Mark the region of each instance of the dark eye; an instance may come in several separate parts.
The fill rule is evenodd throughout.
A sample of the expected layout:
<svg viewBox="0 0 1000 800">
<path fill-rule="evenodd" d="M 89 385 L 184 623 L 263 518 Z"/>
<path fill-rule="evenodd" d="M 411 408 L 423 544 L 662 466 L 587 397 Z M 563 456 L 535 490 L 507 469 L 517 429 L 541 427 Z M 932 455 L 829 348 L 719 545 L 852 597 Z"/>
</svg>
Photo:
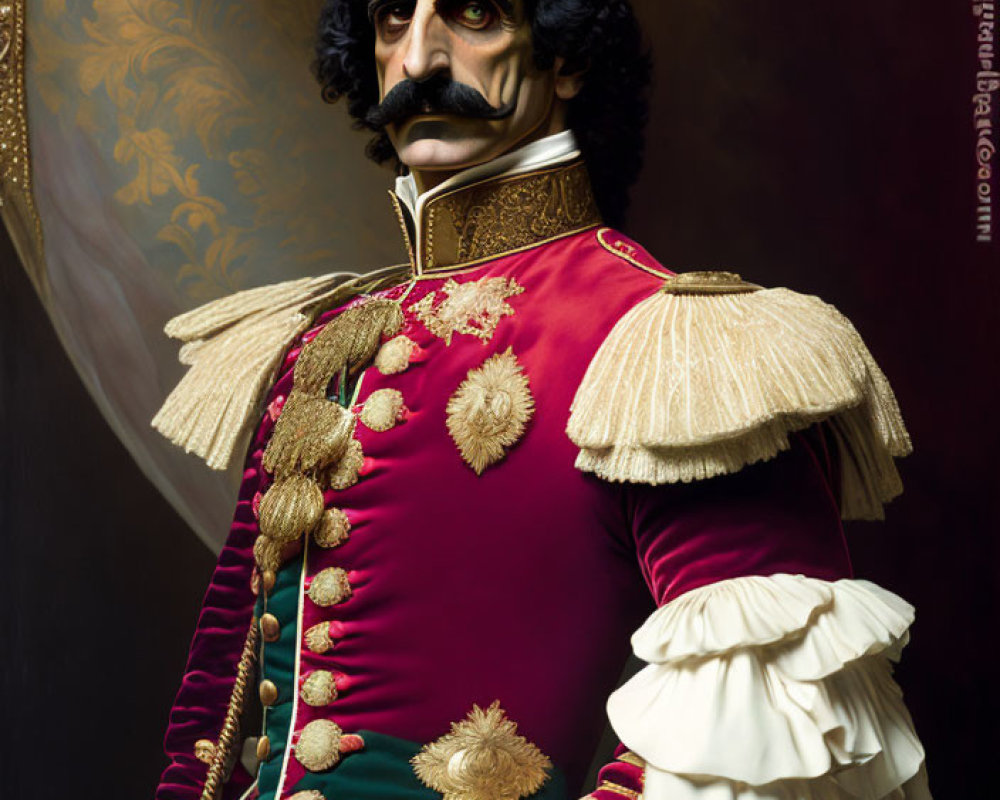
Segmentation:
<svg viewBox="0 0 1000 800">
<path fill-rule="evenodd" d="M 459 3 L 452 9 L 452 18 L 461 25 L 474 30 L 480 30 L 490 27 L 497 19 L 496 9 L 491 4 L 484 2 L 479 2 L 478 1 Z"/>
<path fill-rule="evenodd" d="M 403 31 L 412 19 L 414 7 L 412 2 L 389 2 L 378 7 L 374 14 L 374 19 L 376 27 L 380 34 L 390 36 L 396 35 Z"/>
</svg>

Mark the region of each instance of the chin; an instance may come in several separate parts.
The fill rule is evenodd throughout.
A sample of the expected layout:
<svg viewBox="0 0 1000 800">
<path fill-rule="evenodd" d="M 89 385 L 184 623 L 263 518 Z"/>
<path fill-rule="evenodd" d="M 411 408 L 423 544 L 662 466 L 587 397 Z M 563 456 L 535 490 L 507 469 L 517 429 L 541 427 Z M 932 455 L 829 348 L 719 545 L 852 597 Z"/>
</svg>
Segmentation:
<svg viewBox="0 0 1000 800">
<path fill-rule="evenodd" d="M 485 163 L 496 156 L 495 142 L 486 142 L 479 140 L 447 140 L 427 138 L 417 140 L 399 149 L 400 160 L 411 170 L 459 170 Z"/>
</svg>

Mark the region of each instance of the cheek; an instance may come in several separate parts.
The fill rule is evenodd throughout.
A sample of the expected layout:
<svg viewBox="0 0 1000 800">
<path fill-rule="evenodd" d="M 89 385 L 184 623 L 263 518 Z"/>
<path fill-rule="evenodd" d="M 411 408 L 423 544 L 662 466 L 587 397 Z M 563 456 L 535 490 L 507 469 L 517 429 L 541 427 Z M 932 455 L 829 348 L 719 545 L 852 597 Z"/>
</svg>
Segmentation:
<svg viewBox="0 0 1000 800">
<path fill-rule="evenodd" d="M 380 99 L 384 99 L 387 92 L 403 79 L 402 64 L 402 56 L 398 48 L 377 43 L 375 49 L 375 63 L 378 82 Z"/>
<path fill-rule="evenodd" d="M 512 125 L 524 133 L 538 125 L 548 113 L 552 105 L 555 92 L 554 81 L 551 75 L 537 73 L 530 76 L 521 78 L 518 86 L 517 103 L 516 109 L 511 119 Z M 510 97 L 514 94 L 513 87 L 510 91 Z"/>
</svg>

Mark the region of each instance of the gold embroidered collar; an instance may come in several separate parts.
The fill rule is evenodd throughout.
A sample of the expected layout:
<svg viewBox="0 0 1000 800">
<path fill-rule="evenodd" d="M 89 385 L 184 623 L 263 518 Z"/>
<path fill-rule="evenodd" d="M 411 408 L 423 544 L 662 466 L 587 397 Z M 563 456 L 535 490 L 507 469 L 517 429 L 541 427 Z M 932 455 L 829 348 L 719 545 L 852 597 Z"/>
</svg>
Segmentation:
<svg viewBox="0 0 1000 800">
<path fill-rule="evenodd" d="M 416 220 L 394 192 L 390 193 L 405 239 L 413 271 L 417 276 L 463 268 L 526 249 L 600 225 L 601 221 L 584 162 L 577 161 L 510 176 L 498 176 L 456 188 L 429 199 Z"/>
</svg>

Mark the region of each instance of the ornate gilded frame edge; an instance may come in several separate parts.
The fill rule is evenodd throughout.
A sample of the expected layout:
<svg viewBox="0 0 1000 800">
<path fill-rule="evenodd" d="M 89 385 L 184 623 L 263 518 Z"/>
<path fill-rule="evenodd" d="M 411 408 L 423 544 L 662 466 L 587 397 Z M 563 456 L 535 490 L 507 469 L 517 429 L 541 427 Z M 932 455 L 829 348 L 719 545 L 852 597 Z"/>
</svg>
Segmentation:
<svg viewBox="0 0 1000 800">
<path fill-rule="evenodd" d="M 48 298 L 48 281 L 44 266 L 44 251 L 41 221 L 34 201 L 27 112 L 25 54 L 26 0 L 9 0 L 0 4 L 0 213 L 26 272 L 43 300 Z"/>
</svg>

